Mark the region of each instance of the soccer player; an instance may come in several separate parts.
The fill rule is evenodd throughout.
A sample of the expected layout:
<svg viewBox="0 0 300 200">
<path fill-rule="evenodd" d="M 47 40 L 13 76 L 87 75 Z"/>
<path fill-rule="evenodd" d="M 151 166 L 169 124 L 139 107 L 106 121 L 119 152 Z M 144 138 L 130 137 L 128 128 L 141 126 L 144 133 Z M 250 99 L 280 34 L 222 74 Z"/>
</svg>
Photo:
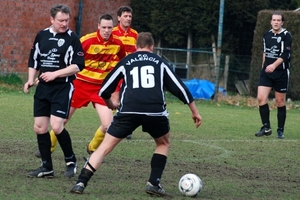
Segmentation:
<svg viewBox="0 0 300 200">
<path fill-rule="evenodd" d="M 268 97 L 272 89 L 274 89 L 277 109 L 277 119 L 278 123 L 277 134 L 277 138 L 282 139 L 284 138 L 284 128 L 286 117 L 286 93 L 288 89 L 289 75 L 290 59 L 290 55 L 292 40 L 291 34 L 287 30 L 282 27 L 284 23 L 284 16 L 279 12 L 277 11 L 272 14 L 270 22 L 272 27 L 272 29 L 266 32 L 263 37 L 263 48 L 262 69 L 260 73 L 257 96 L 258 101 L 259 105 L 259 111 L 261 119 L 263 125 L 259 131 L 254 135 L 258 137 L 266 135 L 267 136 L 271 135 L 272 133 L 270 122 L 270 112 L 268 104 Z"/>
<path fill-rule="evenodd" d="M 37 142 L 41 156 L 42 164 L 39 168 L 29 173 L 28 176 L 33 177 L 54 177 L 53 166 L 50 149 L 51 143 L 48 128 L 49 124 L 54 132 L 63 151 L 66 165 L 65 177 L 71 177 L 75 175 L 77 166 L 76 161 L 76 157 L 73 151 L 70 135 L 64 126 L 64 120 L 68 119 L 72 94 L 74 90 L 73 82 L 76 73 L 82 70 L 84 66 L 84 53 L 79 38 L 68 27 L 70 16 L 70 8 L 62 4 L 57 4 L 50 9 L 50 20 L 52 25 L 50 27 L 40 31 L 36 36 L 32 47 L 30 53 L 28 64 L 28 80 L 24 85 L 24 92 L 28 94 L 28 89 L 34 85 L 34 79 L 38 70 L 40 74 L 38 77 L 39 81 L 34 96 L 34 106 L 33 110 L 34 118 L 34 130 L 37 136 Z"/>
<path fill-rule="evenodd" d="M 119 24 L 112 29 L 112 34 L 120 39 L 124 45 L 126 54 L 128 54 L 132 53 L 136 51 L 136 43 L 137 35 L 138 35 L 137 31 L 130 27 L 131 26 L 132 18 L 132 9 L 128 6 L 122 6 L 118 9 L 117 13 Z M 105 128 L 107 124 L 106 122 L 110 120 L 108 116 L 106 121 L 105 114 L 106 113 L 100 112 L 102 113 L 98 112 L 98 114 L 102 122 L 104 123 L 102 127 L 101 127 L 95 132 L 94 136 L 87 146 L 87 151 L 89 154 L 93 152 L 100 144 L 102 142 L 105 135 Z M 52 153 L 55 149 L 57 144 L 57 140 L 53 131 L 50 131 L 51 141 L 51 151 Z M 35 153 L 35 157 L 40 157 L 40 153 L 38 149 Z M 132 138 L 132 134 L 131 134 L 127 136 L 127 140 Z M 73 109 L 71 109 L 71 116 L 73 113 Z M 117 92 L 115 95 L 117 99 Z M 76 95 L 77 93 L 75 89 Z"/>
<path fill-rule="evenodd" d="M 113 28 L 112 33 L 112 34 L 116 36 L 121 40 L 125 47 L 126 54 L 128 54 L 132 53 L 136 51 L 136 43 L 137 35 L 138 35 L 137 31 L 131 28 L 132 16 L 132 9 L 128 6 L 122 6 L 118 9 L 117 13 L 119 24 Z M 101 132 L 96 132 L 93 139 L 91 140 L 90 145 L 96 147 L 98 147 L 103 140 L 104 136 Z M 127 140 L 132 138 L 132 134 L 131 134 L 127 136 Z"/>
<path fill-rule="evenodd" d="M 132 18 L 132 9 L 128 6 L 122 6 L 118 9 L 117 14 L 119 24 L 113 28 L 112 34 L 116 35 L 121 40 L 125 47 L 126 54 L 128 54 L 132 53 L 136 51 L 136 42 L 138 34 L 138 32 L 134 29 L 129 26 L 131 26 Z"/>
<path fill-rule="evenodd" d="M 83 70 L 77 74 L 77 78 L 74 82 L 75 90 L 72 100 L 69 120 L 77 108 L 86 107 L 91 102 L 96 110 L 101 122 L 101 126 L 97 129 L 95 135 L 98 136 L 93 138 L 94 143 L 90 142 L 87 146 L 87 152 L 90 154 L 95 151 L 103 139 L 108 126 L 112 120 L 113 116 L 112 110 L 107 107 L 103 99 L 98 94 L 104 79 L 107 75 L 115 66 L 119 60 L 126 56 L 125 48 L 121 41 L 116 36 L 112 35 L 113 23 L 113 19 L 111 15 L 105 14 L 100 17 L 98 23 L 98 31 L 83 36 L 80 40 L 81 41 L 85 56 L 85 66 Z M 51 150 L 53 152 L 57 143 L 52 130 L 51 132 L 52 145 Z M 114 93 L 115 97 L 115 101 L 118 101 L 118 91 Z M 35 156 L 39 157 L 39 151 L 37 151 Z"/>
<path fill-rule="evenodd" d="M 132 8 L 128 6 L 122 6 L 118 9 L 117 14 L 119 24 L 115 27 L 114 28 L 112 34 L 113 34 L 119 37 L 120 41 L 121 40 L 125 47 L 126 54 L 128 54 L 132 53 L 136 51 L 136 42 L 138 34 L 138 32 L 134 29 L 129 26 L 131 26 L 132 18 Z M 131 134 L 127 136 L 127 139 L 131 139 L 132 138 L 132 134 Z"/>
<path fill-rule="evenodd" d="M 82 169 L 76 184 L 72 187 L 71 192 L 81 194 L 84 190 L 93 174 L 101 165 L 106 155 L 108 155 L 120 141 L 133 132 L 137 127 L 142 126 L 142 130 L 149 133 L 153 138 L 156 144 L 156 148 L 151 159 L 151 171 L 150 176 L 146 185 L 146 192 L 152 195 L 168 197 L 170 195 L 166 193 L 160 182 L 167 160 L 170 143 L 170 131 L 168 116 L 164 94 L 164 88 L 176 96 L 183 102 L 188 105 L 192 113 L 192 118 L 195 123 L 197 128 L 202 124 L 202 118 L 197 109 L 192 96 L 188 89 L 178 76 L 175 75 L 167 61 L 153 53 L 154 41 L 150 32 L 142 32 L 138 34 L 137 43 L 137 52 L 128 55 L 118 63 L 111 73 L 105 79 L 99 94 L 104 100 L 110 109 L 118 109 L 103 141 L 97 149 L 91 156 Z M 111 95 L 115 90 L 122 79 L 123 81 L 120 92 L 120 103 L 111 100 Z"/>
<path fill-rule="evenodd" d="M 86 65 L 82 72 L 78 73 L 75 82 L 75 88 L 76 88 L 72 102 L 71 109 L 80 108 L 87 105 L 92 102 L 99 116 L 102 125 L 97 129 L 95 135 L 101 136 L 93 139 L 94 140 L 87 145 L 88 154 L 94 152 L 102 141 L 107 129 L 113 118 L 113 111 L 107 107 L 103 99 L 98 94 L 104 79 L 121 59 L 126 56 L 125 48 L 122 42 L 117 37 L 112 34 L 113 24 L 113 19 L 111 15 L 105 14 L 100 17 L 98 27 L 99 31 L 86 35 L 81 38 L 82 45 L 85 53 L 85 61 Z M 114 92 L 115 97 L 115 101 L 118 101 L 119 95 L 118 89 Z"/>
</svg>

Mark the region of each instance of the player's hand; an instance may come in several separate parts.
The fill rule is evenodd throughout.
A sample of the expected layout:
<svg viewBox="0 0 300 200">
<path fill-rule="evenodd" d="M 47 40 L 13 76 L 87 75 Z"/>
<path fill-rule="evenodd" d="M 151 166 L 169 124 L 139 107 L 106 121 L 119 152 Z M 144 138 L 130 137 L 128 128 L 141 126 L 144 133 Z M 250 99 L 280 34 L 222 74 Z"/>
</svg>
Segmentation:
<svg viewBox="0 0 300 200">
<path fill-rule="evenodd" d="M 35 80 L 35 85 L 37 86 L 39 83 L 39 79 L 37 77 Z"/>
<path fill-rule="evenodd" d="M 276 68 L 276 66 L 272 64 L 271 64 L 267 66 L 265 70 L 266 73 L 270 73 L 274 72 L 274 71 Z"/>
<path fill-rule="evenodd" d="M 39 77 L 40 78 L 44 81 L 47 82 L 53 81 L 56 77 L 56 74 L 53 72 L 44 72 L 46 73 L 42 73 Z"/>
<path fill-rule="evenodd" d="M 195 124 L 196 124 L 196 128 L 198 128 L 202 123 L 202 118 L 200 114 L 198 112 L 197 114 L 193 114 L 192 117 Z"/>
<path fill-rule="evenodd" d="M 27 81 L 24 85 L 23 91 L 26 93 L 28 93 L 29 88 L 33 86 L 35 84 L 31 81 Z"/>
<path fill-rule="evenodd" d="M 104 100 L 106 104 L 109 109 L 113 110 L 117 109 L 120 105 L 120 103 L 118 102 L 114 102 L 110 99 L 104 99 Z"/>
<path fill-rule="evenodd" d="M 109 108 L 113 110 L 113 111 L 117 109 L 120 105 L 120 103 L 118 102 L 112 102 L 111 108 Z"/>
</svg>

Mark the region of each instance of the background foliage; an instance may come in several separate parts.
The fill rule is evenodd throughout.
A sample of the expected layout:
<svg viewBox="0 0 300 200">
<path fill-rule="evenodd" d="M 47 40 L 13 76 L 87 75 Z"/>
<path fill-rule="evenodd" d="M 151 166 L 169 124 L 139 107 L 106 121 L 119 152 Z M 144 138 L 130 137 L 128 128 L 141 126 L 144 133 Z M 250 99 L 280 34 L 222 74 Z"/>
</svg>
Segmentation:
<svg viewBox="0 0 300 200">
<path fill-rule="evenodd" d="M 139 31 L 148 31 L 152 32 L 155 38 L 156 42 L 161 41 L 161 47 L 170 48 L 178 48 L 187 49 L 187 39 L 191 32 L 193 43 L 192 49 L 212 49 L 212 36 L 214 37 L 214 41 L 217 42 L 218 34 L 219 11 L 220 1 L 194 0 L 185 1 L 175 0 L 131 0 L 131 6 L 133 9 L 133 27 Z M 251 69 L 254 65 L 250 64 L 252 60 L 261 60 L 262 48 L 253 47 L 254 34 L 257 33 L 256 28 L 256 23 L 259 23 L 258 14 L 261 10 L 275 10 L 292 11 L 296 9 L 300 6 L 300 0 L 288 0 L 284 1 L 276 0 L 257 0 L 247 1 L 225 0 L 222 40 L 221 70 L 220 75 L 224 72 L 225 58 L 226 54 L 230 56 L 229 69 L 229 74 L 227 86 L 227 91 L 232 92 L 237 92 L 235 84 L 238 80 L 249 80 L 250 76 L 253 78 L 258 75 L 256 69 Z M 257 85 L 256 79 L 251 79 L 252 89 L 250 95 L 255 96 L 255 88 Z M 292 78 L 291 83 L 291 89 L 296 82 Z M 294 39 L 293 44 L 293 51 L 297 45 Z M 287 15 L 286 24 L 291 23 Z M 268 30 L 270 26 L 265 26 L 264 31 Z M 294 56 L 294 63 L 297 63 L 297 58 Z M 295 91 L 291 95 L 295 98 Z M 262 35 L 257 35 L 257 37 L 262 37 Z M 193 65 L 197 65 L 194 60 Z M 256 56 L 252 57 L 253 52 Z M 201 67 L 196 66 L 201 70 Z M 258 53 L 260 56 L 256 57 Z"/>
</svg>

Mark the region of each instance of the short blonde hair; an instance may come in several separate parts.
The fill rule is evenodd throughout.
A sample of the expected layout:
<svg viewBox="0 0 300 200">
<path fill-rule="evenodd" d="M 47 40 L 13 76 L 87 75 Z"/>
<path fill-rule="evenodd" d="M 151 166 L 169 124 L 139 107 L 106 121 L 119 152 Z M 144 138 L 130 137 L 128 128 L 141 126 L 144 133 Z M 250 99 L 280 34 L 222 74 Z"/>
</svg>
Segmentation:
<svg viewBox="0 0 300 200">
<path fill-rule="evenodd" d="M 140 32 L 138 35 L 136 44 L 137 48 L 139 48 L 150 47 L 154 45 L 154 40 L 151 33 L 149 32 Z"/>
</svg>

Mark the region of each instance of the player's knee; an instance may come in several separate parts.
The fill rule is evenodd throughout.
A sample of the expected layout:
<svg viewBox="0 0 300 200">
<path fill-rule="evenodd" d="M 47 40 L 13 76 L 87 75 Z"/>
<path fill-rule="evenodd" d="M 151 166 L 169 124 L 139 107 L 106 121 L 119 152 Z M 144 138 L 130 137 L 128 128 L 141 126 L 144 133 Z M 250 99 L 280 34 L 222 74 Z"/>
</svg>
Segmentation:
<svg viewBox="0 0 300 200">
<path fill-rule="evenodd" d="M 38 134 L 42 134 L 47 132 L 47 129 L 48 127 L 41 126 L 36 124 L 34 124 L 34 132 Z"/>
<path fill-rule="evenodd" d="M 101 124 L 100 130 L 104 133 L 106 133 L 109 125 L 107 124 L 103 124 L 102 126 Z"/>
<path fill-rule="evenodd" d="M 267 103 L 267 99 L 263 97 L 259 96 L 257 97 L 258 103 L 259 105 L 263 105 Z"/>
<path fill-rule="evenodd" d="M 54 131 L 55 135 L 57 135 L 61 133 L 63 130 L 65 128 L 59 125 L 52 125 L 52 130 Z"/>
</svg>

